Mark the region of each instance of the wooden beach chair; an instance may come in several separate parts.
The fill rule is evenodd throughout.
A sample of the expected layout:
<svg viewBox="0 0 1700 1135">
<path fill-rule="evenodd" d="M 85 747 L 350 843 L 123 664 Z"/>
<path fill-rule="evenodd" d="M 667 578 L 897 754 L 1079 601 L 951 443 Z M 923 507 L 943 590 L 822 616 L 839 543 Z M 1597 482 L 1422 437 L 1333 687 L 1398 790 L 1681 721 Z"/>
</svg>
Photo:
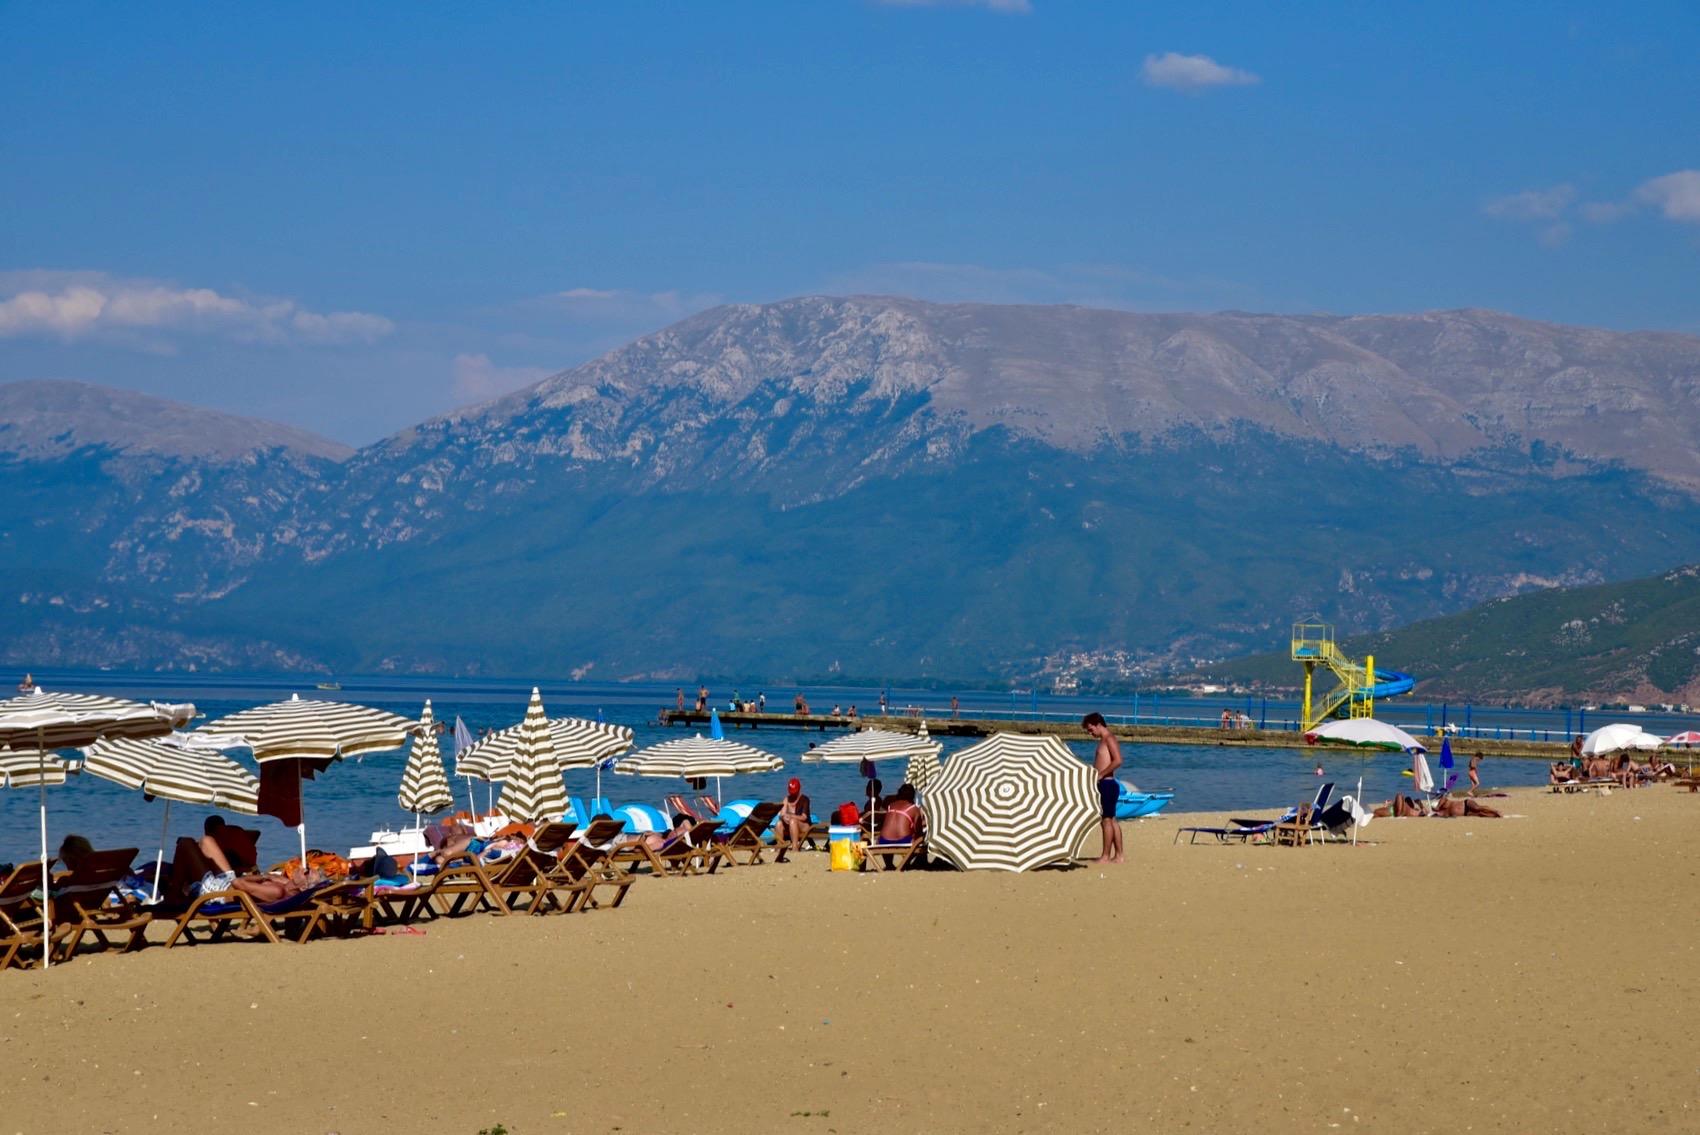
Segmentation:
<svg viewBox="0 0 1700 1135">
<path fill-rule="evenodd" d="M 873 871 L 895 870 L 902 871 L 918 856 L 924 856 L 926 843 L 925 834 L 920 834 L 909 840 L 895 843 L 876 840 L 863 841 L 864 863 L 872 866 Z"/>
<path fill-rule="evenodd" d="M 64 934 L 63 957 L 73 956 L 86 935 L 93 935 L 103 950 L 125 952 L 144 945 L 149 915 L 116 890 L 128 873 L 138 850 L 133 848 L 94 851 L 75 869 L 55 879 L 51 897 L 55 939 Z M 127 935 L 121 943 L 115 943 L 107 934 Z"/>
<path fill-rule="evenodd" d="M 16 964 L 23 967 L 40 960 L 42 944 L 42 911 L 33 894 L 40 888 L 42 875 L 41 864 L 37 861 L 18 865 L 0 883 L 0 971 Z"/>
<path fill-rule="evenodd" d="M 611 841 L 624 827 L 619 820 L 608 819 L 593 822 L 578 841 L 564 853 L 550 873 L 551 878 L 565 889 L 578 891 L 577 905 L 568 905 L 567 910 L 583 910 L 603 906 L 594 895 L 598 888 L 613 888 L 617 893 L 608 907 L 617 907 L 623 902 L 634 880 L 633 876 L 610 862 L 607 850 L 597 844 Z"/>
<path fill-rule="evenodd" d="M 562 854 L 561 859 L 563 863 L 571 861 L 577 864 L 576 873 L 580 877 L 594 870 L 620 870 L 612 863 L 611 855 L 615 842 L 624 832 L 623 822 L 608 816 L 594 820 L 580 831 L 577 838 Z"/>
<path fill-rule="evenodd" d="M 461 852 L 415 888 L 387 891 L 375 890 L 373 896 L 374 918 L 396 923 L 407 923 L 419 918 L 457 917 L 489 908 L 503 915 L 511 913 L 494 888 L 487 870 L 472 852 Z"/>
<path fill-rule="evenodd" d="M 642 866 L 648 866 L 652 875 L 661 876 L 667 875 L 667 866 L 658 857 L 655 849 L 650 846 L 640 833 L 615 845 L 607 854 L 607 862 L 615 868 L 628 870 Z"/>
<path fill-rule="evenodd" d="M 747 817 L 728 833 L 720 845 L 728 864 L 735 866 L 747 866 L 763 864 L 765 851 L 775 850 L 775 862 L 786 862 L 786 849 L 782 847 L 774 849 L 763 839 L 781 810 L 781 804 L 777 802 L 764 802 L 755 806 Z M 746 857 L 741 861 L 737 858 L 741 854 Z"/>
<path fill-rule="evenodd" d="M 714 874 L 725 854 L 715 838 L 722 825 L 721 820 L 698 820 L 683 838 L 675 840 L 657 852 L 656 856 L 670 875 Z"/>
<path fill-rule="evenodd" d="M 1314 841 L 1313 804 L 1306 802 L 1298 806 L 1292 819 L 1278 822 L 1273 827 L 1274 842 L 1277 846 L 1286 845 L 1298 846 L 1302 844 L 1310 844 Z"/>
<path fill-rule="evenodd" d="M 557 860 L 526 847 L 490 873 L 490 881 L 497 898 L 509 913 L 539 915 L 551 911 L 572 912 L 582 901 L 587 888 L 582 882 L 573 882 L 555 874 Z"/>
</svg>

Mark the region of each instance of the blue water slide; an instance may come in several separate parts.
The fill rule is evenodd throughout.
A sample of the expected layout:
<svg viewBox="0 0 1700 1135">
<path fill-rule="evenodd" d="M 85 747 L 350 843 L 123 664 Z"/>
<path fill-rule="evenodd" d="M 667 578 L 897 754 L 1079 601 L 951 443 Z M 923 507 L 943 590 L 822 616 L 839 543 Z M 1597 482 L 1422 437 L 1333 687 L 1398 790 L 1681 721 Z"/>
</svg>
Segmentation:
<svg viewBox="0 0 1700 1135">
<path fill-rule="evenodd" d="M 1409 693 L 1415 687 L 1416 679 L 1413 675 L 1402 672 L 1377 668 L 1375 672 L 1376 683 L 1371 689 L 1371 696 L 1378 699 L 1399 696 Z"/>
</svg>

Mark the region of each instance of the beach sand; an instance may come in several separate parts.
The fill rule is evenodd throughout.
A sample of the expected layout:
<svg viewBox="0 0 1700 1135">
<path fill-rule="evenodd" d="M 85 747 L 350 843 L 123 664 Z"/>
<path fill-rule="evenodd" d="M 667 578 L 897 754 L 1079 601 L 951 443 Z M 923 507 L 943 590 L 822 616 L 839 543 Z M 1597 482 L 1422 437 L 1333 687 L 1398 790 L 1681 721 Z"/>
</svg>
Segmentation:
<svg viewBox="0 0 1700 1135">
<path fill-rule="evenodd" d="M 1172 816 L 1127 824 L 1128 864 L 1026 874 L 831 875 L 824 855 L 707 878 L 640 880 L 622 909 L 536 919 L 483 916 L 429 924 L 427 933 L 291 946 L 233 943 L 83 958 L 48 973 L 0 973 L 0 1128 L 5 1132 L 163 1132 L 189 1129 L 309 1132 L 508 1132 L 1226 1131 L 1603 1131 L 1700 1129 L 1700 906 L 1695 897 L 1700 796 L 1660 786 L 1602 797 L 1520 792 L 1497 802 L 1516 818 L 1376 820 L 1361 847 L 1171 846 L 1177 826 L 1220 817 Z"/>
</svg>

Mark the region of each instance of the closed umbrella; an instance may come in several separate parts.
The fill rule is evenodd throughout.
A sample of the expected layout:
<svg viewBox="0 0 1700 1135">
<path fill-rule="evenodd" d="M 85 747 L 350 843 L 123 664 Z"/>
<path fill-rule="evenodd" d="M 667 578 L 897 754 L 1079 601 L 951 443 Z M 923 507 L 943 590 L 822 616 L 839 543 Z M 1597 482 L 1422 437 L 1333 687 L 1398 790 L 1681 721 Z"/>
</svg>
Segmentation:
<svg viewBox="0 0 1700 1135">
<path fill-rule="evenodd" d="M 744 773 L 774 771 L 783 767 L 784 761 L 773 754 L 736 742 L 697 736 L 664 742 L 629 755 L 616 762 L 614 768 L 615 774 L 692 778 L 716 777 L 717 783 L 717 800 L 719 796 L 719 778 Z"/>
<path fill-rule="evenodd" d="M 433 813 L 452 807 L 453 798 L 440 756 L 431 703 L 426 700 L 419 727 L 414 734 L 411 750 L 398 793 L 398 803 L 402 809 L 413 812 L 417 820 L 420 813 Z"/>
<path fill-rule="evenodd" d="M 462 755 L 472 748 L 474 741 L 471 731 L 464 722 L 461 716 L 457 714 L 455 720 L 453 734 L 454 752 L 458 774 L 458 763 Z M 477 812 L 473 793 L 472 778 L 469 774 L 466 778 L 469 795 L 469 812 Z"/>
<path fill-rule="evenodd" d="M 566 792 L 539 690 L 534 687 L 524 720 L 519 727 L 519 745 L 506 766 L 504 787 L 498 801 L 498 810 L 510 820 L 530 823 L 559 820 L 569 809 Z"/>
<path fill-rule="evenodd" d="M 154 878 L 154 900 L 158 899 L 158 879 L 169 829 L 171 803 L 178 802 L 213 807 L 247 815 L 257 815 L 259 782 L 253 774 L 216 749 L 192 744 L 122 738 L 101 740 L 84 749 L 82 771 L 143 793 L 146 799 L 164 799 L 166 803 Z"/>
<path fill-rule="evenodd" d="M 305 825 L 301 805 L 301 783 L 340 759 L 402 748 L 416 723 L 390 712 L 358 704 L 306 699 L 294 695 L 288 700 L 254 707 L 211 722 L 196 731 L 196 735 L 250 748 L 261 767 L 260 810 L 298 828 L 302 865 L 306 863 Z"/>
<path fill-rule="evenodd" d="M 1101 818 L 1094 768 L 1082 762 L 1057 737 L 999 734 L 955 754 L 930 783 L 926 808 L 929 849 L 962 869 L 992 869 L 1022 871 L 1071 859 Z"/>
<path fill-rule="evenodd" d="M 161 737 L 195 716 L 193 704 L 175 705 L 146 704 L 102 695 L 49 693 L 38 686 L 28 693 L 0 702 L 0 747 L 20 748 L 27 745 L 37 751 L 40 825 L 40 856 L 43 896 L 49 892 L 46 788 L 51 776 L 46 767 L 48 749 L 88 745 L 103 737 Z M 51 904 L 44 902 L 43 943 L 43 968 L 50 966 Z"/>
</svg>

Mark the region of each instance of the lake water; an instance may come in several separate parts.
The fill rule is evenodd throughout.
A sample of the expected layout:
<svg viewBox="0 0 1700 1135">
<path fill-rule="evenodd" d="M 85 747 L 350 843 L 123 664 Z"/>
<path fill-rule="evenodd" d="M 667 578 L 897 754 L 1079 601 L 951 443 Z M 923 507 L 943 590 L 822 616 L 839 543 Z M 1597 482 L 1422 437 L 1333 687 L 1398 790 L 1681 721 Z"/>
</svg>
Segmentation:
<svg viewBox="0 0 1700 1135">
<path fill-rule="evenodd" d="M 290 677 L 139 675 L 68 671 L 35 675 L 43 688 L 166 701 L 193 701 L 208 720 L 293 694 L 367 704 L 416 718 L 428 697 L 437 719 L 452 724 L 458 714 L 473 731 L 514 725 L 523 717 L 530 684 L 499 680 L 404 677 L 344 678 L 341 692 L 315 691 L 312 682 Z M 1379 800 L 1410 787 L 1401 755 L 1125 744 L 1122 777 L 1144 789 L 1176 792 L 1168 811 L 1239 811 L 1268 814 L 1314 795 L 1319 755 L 1327 778 L 1349 792 L 1363 775 L 1365 799 Z M 308 844 L 345 854 L 379 827 L 411 823 L 395 799 L 407 754 L 405 750 L 338 763 L 304 788 Z M 71 831 L 88 836 L 97 846 L 158 848 L 165 806 L 96 777 L 80 776 L 48 791 L 50 848 Z M 1285 722 L 1294 715 L 1288 703 L 1250 704 L 1244 699 L 1094 698 L 960 691 L 963 715 L 1078 716 L 1095 709 L 1113 718 L 1213 722 L 1224 706 Z M 780 799 L 789 776 L 799 776 L 818 816 L 863 794 L 855 764 L 816 765 L 800 760 L 810 746 L 839 733 L 768 728 L 727 734 L 786 759 L 781 772 L 729 778 L 722 784 L 725 798 Z M 633 727 L 639 748 L 687 733 L 655 725 L 658 710 L 675 705 L 674 684 L 566 682 L 541 687 L 549 715 L 595 717 Z M 26 860 L 39 853 L 37 791 L 0 791 L 0 861 Z M 616 804 L 645 803 L 660 807 L 664 796 L 681 788 L 679 780 L 602 775 L 602 793 Z M 854 704 L 864 716 L 877 715 L 879 690 L 809 686 L 806 693 L 816 713 Z M 1490 758 L 1484 765 L 1484 785 L 1514 786 L 1544 783 L 1544 762 Z M 269 816 L 242 822 L 261 829 L 261 863 L 292 856 L 298 845 L 295 832 Z M 895 689 L 887 694 L 894 713 L 914 704 L 937 716 L 948 715 L 949 692 Z M 180 834 L 198 835 L 208 810 L 173 804 L 167 848 Z M 564 774 L 569 794 L 590 798 L 597 784 L 594 771 L 572 770 Z M 746 698 L 765 691 L 770 709 L 788 709 L 797 687 L 742 688 Z M 903 780 L 898 761 L 879 769 L 889 793 Z M 940 738 L 945 757 L 976 739 Z M 460 806 L 467 805 L 467 781 L 453 781 Z M 488 785 L 474 783 L 479 808 L 487 803 Z M 714 704 L 725 705 L 731 688 L 713 689 Z M 1089 761 L 1091 743 L 1074 743 L 1071 749 Z M 1387 715 L 1419 726 L 1423 722 L 1419 705 L 1415 717 Z"/>
</svg>

